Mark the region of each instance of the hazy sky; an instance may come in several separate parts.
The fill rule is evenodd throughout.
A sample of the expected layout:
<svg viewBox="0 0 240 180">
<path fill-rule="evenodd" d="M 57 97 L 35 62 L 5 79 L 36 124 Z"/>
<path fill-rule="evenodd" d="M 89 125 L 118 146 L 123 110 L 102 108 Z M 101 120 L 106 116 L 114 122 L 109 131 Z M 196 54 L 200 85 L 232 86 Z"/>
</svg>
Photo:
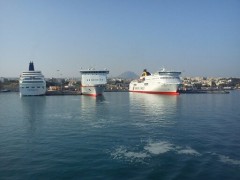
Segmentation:
<svg viewBox="0 0 240 180">
<path fill-rule="evenodd" d="M 0 77 L 18 77 L 22 71 L 27 70 L 29 61 L 34 61 L 35 69 L 41 70 L 46 77 L 62 76 L 67 77 L 79 77 L 79 69 L 92 67 L 99 68 L 106 68 L 110 70 L 110 76 L 116 76 L 125 71 L 132 71 L 138 74 L 145 68 L 153 72 L 163 67 L 167 69 L 183 71 L 184 76 L 240 77 L 240 0 L 0 0 Z"/>
</svg>

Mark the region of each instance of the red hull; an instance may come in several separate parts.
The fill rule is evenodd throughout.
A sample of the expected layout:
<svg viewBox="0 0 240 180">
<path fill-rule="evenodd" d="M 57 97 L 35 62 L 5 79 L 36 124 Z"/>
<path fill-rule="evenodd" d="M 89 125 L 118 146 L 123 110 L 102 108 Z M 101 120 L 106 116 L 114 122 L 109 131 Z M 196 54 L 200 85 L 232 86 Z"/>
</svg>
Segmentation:
<svg viewBox="0 0 240 180">
<path fill-rule="evenodd" d="M 83 94 L 81 95 L 90 96 L 94 96 L 94 97 L 98 96 L 102 96 L 104 94 Z"/>
</svg>

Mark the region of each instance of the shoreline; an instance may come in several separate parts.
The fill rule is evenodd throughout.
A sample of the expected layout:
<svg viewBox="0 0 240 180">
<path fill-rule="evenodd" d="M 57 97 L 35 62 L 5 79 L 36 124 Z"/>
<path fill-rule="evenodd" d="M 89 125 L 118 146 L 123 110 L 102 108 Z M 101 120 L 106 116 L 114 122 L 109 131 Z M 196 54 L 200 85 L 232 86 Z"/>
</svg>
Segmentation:
<svg viewBox="0 0 240 180">
<path fill-rule="evenodd" d="M 223 90 L 180 90 L 177 92 L 181 95 L 182 94 L 229 94 L 230 92 L 231 91 Z M 46 96 L 53 96 L 70 95 L 81 95 L 83 94 L 79 91 L 47 91 L 45 95 Z M 104 92 L 106 93 L 111 92 L 129 92 L 129 90 L 105 90 Z M 0 93 L 10 93 L 14 92 L 17 93 L 20 91 L 13 91 L 10 90 L 6 91 L 0 91 Z"/>
</svg>

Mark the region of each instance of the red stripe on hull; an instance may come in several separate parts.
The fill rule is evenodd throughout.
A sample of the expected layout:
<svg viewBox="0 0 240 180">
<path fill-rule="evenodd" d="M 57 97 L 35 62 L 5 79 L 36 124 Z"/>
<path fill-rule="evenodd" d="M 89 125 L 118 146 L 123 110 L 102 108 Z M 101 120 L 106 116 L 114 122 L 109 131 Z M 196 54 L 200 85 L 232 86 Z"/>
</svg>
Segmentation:
<svg viewBox="0 0 240 180">
<path fill-rule="evenodd" d="M 156 94 L 169 95 L 178 95 L 181 93 L 177 92 L 161 92 L 147 91 L 132 91 L 130 90 L 129 92 L 143 93 L 150 94 Z"/>
<path fill-rule="evenodd" d="M 102 96 L 102 94 L 81 94 L 83 95 L 90 96 L 94 96 L 94 97 L 98 96 Z"/>
</svg>

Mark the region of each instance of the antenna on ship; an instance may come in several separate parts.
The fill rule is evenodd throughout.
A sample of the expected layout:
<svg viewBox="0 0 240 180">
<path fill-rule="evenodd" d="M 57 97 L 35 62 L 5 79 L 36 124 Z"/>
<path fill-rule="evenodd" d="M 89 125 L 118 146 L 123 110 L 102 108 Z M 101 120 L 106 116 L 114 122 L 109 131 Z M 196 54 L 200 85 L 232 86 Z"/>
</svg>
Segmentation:
<svg viewBox="0 0 240 180">
<path fill-rule="evenodd" d="M 30 61 L 29 66 L 29 71 L 34 71 L 34 66 L 33 62 Z"/>
<path fill-rule="evenodd" d="M 165 71 L 165 67 L 163 65 L 160 69 L 160 71 L 164 72 Z"/>
</svg>

